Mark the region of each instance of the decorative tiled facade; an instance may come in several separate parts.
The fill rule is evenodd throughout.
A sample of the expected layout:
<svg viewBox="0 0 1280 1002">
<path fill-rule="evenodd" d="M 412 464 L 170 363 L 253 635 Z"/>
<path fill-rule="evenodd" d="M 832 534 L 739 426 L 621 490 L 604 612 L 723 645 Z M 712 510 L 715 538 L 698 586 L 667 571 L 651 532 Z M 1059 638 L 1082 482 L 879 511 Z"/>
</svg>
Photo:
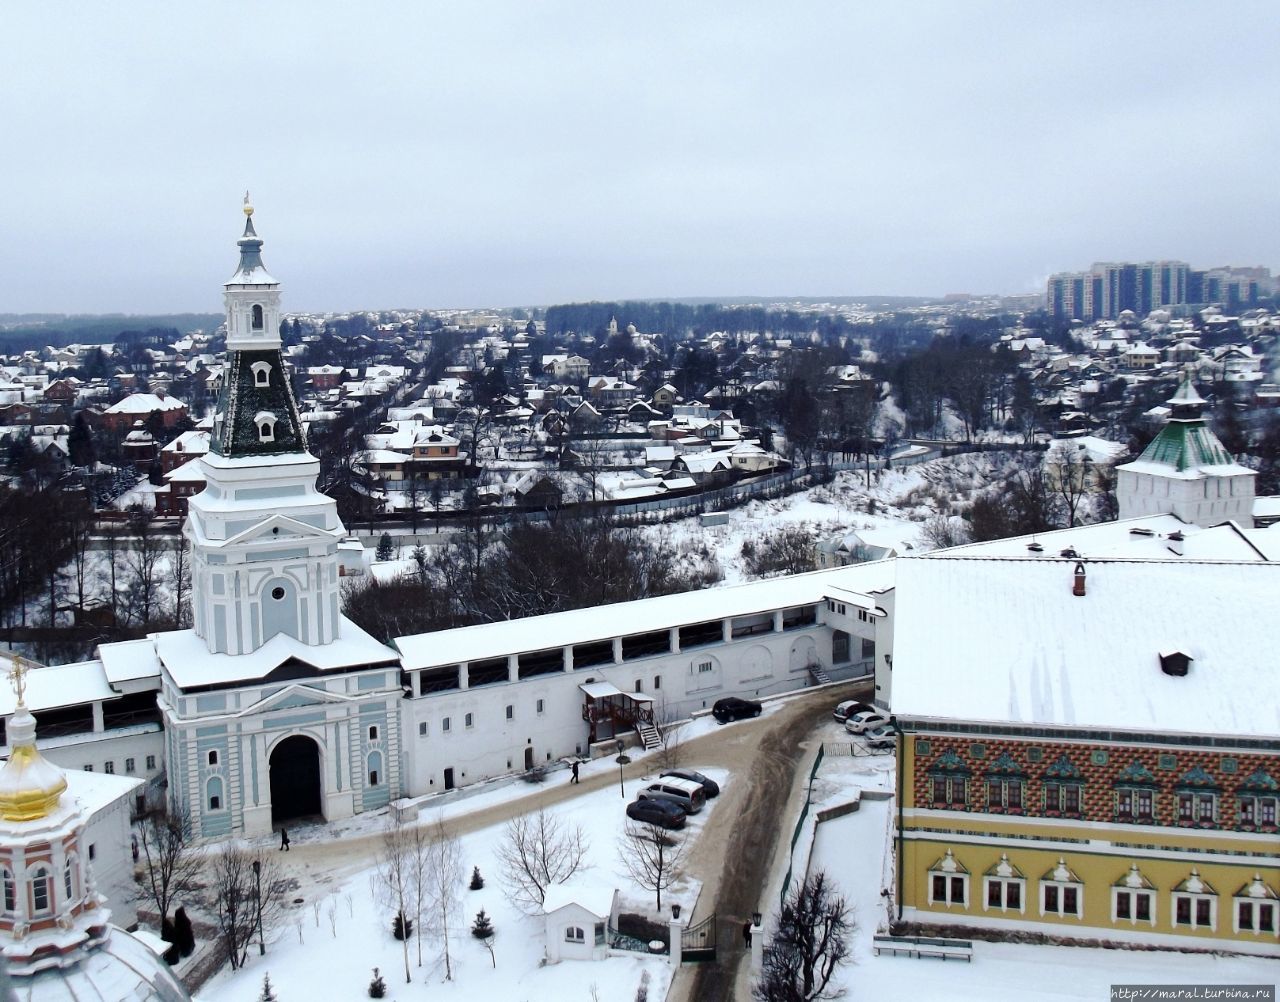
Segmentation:
<svg viewBox="0 0 1280 1002">
<path fill-rule="evenodd" d="M 1280 762 L 1272 755 L 1210 751 L 1197 748 L 1175 749 L 982 737 L 980 741 L 964 736 L 915 737 L 913 806 L 919 809 L 945 809 L 1031 817 L 1066 818 L 1105 823 L 1118 822 L 1158 826 L 1269 832 L 1277 831 L 1274 814 L 1240 818 L 1241 798 L 1276 800 Z M 1191 819 L 1180 816 L 1180 794 L 1213 796 L 1213 821 L 1203 820 L 1194 801 Z M 1021 781 L 1020 808 L 991 802 L 991 779 L 998 778 L 1007 796 L 1010 779 Z M 935 777 L 950 780 L 945 798 L 935 800 Z M 1132 791 L 1129 813 L 1120 812 L 1118 791 Z M 1138 807 L 1144 792 L 1149 792 L 1152 810 L 1148 817 Z M 1067 790 L 1078 785 L 1078 805 L 1067 798 Z M 959 780 L 966 784 L 962 799 L 954 795 Z M 1056 804 L 1048 801 L 1057 792 Z"/>
</svg>

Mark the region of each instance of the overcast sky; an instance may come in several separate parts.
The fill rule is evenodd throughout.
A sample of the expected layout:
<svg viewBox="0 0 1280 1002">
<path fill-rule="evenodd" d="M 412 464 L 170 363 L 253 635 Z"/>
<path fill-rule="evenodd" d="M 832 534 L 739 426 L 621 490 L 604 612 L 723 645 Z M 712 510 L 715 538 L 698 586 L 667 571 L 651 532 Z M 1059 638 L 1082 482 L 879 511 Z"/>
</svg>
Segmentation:
<svg viewBox="0 0 1280 1002">
<path fill-rule="evenodd" d="M 1183 259 L 1197 265 L 1279 264 L 1280 9 L 1275 2 L 914 2 L 480 2 L 177 4 L 5 3 L 0 81 L 0 311 L 221 311 L 220 285 L 234 269 L 243 190 L 251 189 L 266 262 L 283 284 L 286 310 L 541 304 L 587 299 L 1042 291 L 1046 275 L 1103 260 Z"/>
</svg>

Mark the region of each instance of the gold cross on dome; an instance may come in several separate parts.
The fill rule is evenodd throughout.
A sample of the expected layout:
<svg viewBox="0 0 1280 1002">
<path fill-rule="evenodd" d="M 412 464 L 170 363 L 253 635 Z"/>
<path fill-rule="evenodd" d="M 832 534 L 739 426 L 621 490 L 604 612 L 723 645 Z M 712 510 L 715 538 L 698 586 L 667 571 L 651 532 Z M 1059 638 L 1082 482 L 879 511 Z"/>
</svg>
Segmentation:
<svg viewBox="0 0 1280 1002">
<path fill-rule="evenodd" d="M 26 676 L 29 672 L 30 668 L 21 656 L 15 653 L 11 658 L 11 667 L 7 673 L 8 677 L 17 697 L 17 704 L 23 707 L 26 687 Z"/>
</svg>

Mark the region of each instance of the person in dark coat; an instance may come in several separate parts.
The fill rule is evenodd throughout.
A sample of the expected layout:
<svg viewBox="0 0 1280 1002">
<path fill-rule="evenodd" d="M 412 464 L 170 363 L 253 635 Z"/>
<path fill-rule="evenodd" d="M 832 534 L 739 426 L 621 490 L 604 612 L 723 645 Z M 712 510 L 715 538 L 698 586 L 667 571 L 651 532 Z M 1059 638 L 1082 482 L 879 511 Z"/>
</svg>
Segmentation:
<svg viewBox="0 0 1280 1002">
<path fill-rule="evenodd" d="M 280 831 L 281 837 L 280 851 L 289 851 L 290 847 L 290 841 L 287 829 L 282 827 Z"/>
<path fill-rule="evenodd" d="M 571 768 L 572 773 L 571 782 L 573 784 L 577 784 L 580 782 L 579 777 L 579 761 L 573 760 Z"/>
<path fill-rule="evenodd" d="M 743 931 L 744 947 L 748 949 L 752 946 L 752 923 L 748 920 L 743 927 Z"/>
</svg>

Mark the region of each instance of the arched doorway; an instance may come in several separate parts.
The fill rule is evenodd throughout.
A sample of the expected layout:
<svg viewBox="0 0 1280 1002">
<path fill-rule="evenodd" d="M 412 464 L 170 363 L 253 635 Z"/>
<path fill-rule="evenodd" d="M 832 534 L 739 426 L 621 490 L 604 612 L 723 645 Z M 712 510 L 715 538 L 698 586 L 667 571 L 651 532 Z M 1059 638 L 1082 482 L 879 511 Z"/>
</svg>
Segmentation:
<svg viewBox="0 0 1280 1002">
<path fill-rule="evenodd" d="M 271 752 L 269 763 L 272 821 L 276 823 L 307 816 L 322 816 L 320 750 L 314 739 L 304 735 L 294 735 L 279 742 Z"/>
</svg>

